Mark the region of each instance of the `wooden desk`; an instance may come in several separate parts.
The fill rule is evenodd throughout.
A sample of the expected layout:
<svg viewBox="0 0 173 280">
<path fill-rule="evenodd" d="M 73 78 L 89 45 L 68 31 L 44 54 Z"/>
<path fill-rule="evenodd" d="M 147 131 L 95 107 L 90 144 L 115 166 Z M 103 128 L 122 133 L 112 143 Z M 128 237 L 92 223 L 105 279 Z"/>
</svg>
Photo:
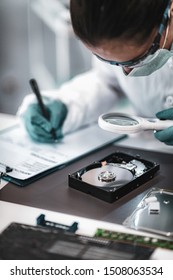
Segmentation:
<svg viewBox="0 0 173 280">
<path fill-rule="evenodd" d="M 112 144 L 104 148 L 78 160 L 62 169 L 51 174 L 25 187 L 19 187 L 9 182 L 0 192 L 0 200 L 43 209 L 73 215 L 75 215 L 91 219 L 95 219 L 103 221 L 122 224 L 126 217 L 135 209 L 139 202 L 151 187 L 157 187 L 171 189 L 173 190 L 173 174 L 172 170 L 173 162 L 173 157 L 170 153 L 156 152 L 148 150 L 135 149 L 132 147 L 128 147 L 128 140 L 125 145 L 120 146 L 125 142 L 121 141 L 115 144 L 116 146 Z M 135 155 L 138 154 L 143 158 L 160 164 L 160 171 L 156 174 L 154 178 L 149 181 L 127 195 L 112 204 L 105 202 L 86 194 L 68 187 L 68 175 L 87 165 L 108 155 L 117 150 Z"/>
<path fill-rule="evenodd" d="M 124 140 L 106 147 L 87 156 L 82 158 L 58 171 L 51 174 L 25 187 L 19 187 L 9 182 L 0 192 L 0 206 L 3 218 L 2 221 L 1 230 L 7 226 L 10 222 L 19 222 L 31 224 L 35 224 L 35 219 L 38 214 L 44 213 L 48 216 L 47 219 L 70 225 L 73 218 L 80 223 L 80 229 L 79 233 L 92 235 L 97 227 L 101 227 L 126 232 L 128 229 L 122 226 L 123 221 L 131 214 L 141 200 L 151 187 L 156 187 L 169 189 L 173 189 L 173 174 L 172 170 L 173 162 L 173 158 L 172 154 L 148 150 L 136 149 L 132 146 L 132 142 L 129 138 L 131 144 L 128 146 L 128 141 Z M 108 155 L 116 151 L 127 152 L 132 155 L 140 155 L 141 157 L 160 164 L 160 171 L 156 174 L 154 178 L 149 181 L 127 195 L 112 204 L 108 203 L 68 187 L 68 175 L 87 165 Z M 159 259 L 173 259 L 172 250 L 170 257 L 166 249 L 164 258 L 159 249 Z M 8 118 L 9 122 L 4 122 L 7 126 L 12 124 Z M 137 142 L 140 143 L 139 137 Z M 158 259 L 155 255 L 154 259 Z M 134 230 L 129 230 L 131 233 Z"/>
<path fill-rule="evenodd" d="M 10 183 L 3 188 L 0 193 L 0 198 L 1 200 L 44 209 L 83 217 L 93 219 L 122 224 L 125 218 L 135 209 L 139 202 L 151 187 L 157 187 L 171 189 L 173 190 L 173 184 L 172 186 L 173 176 L 172 170 L 173 162 L 173 155 L 154 152 L 138 150 L 110 145 L 110 146 L 94 153 L 71 164 L 62 169 L 47 176 L 23 188 L 17 186 Z M 74 172 L 98 159 L 100 159 L 116 150 L 120 150 L 134 155 L 138 154 L 142 157 L 160 164 L 160 170 L 153 179 L 138 188 L 114 203 L 110 204 L 88 195 L 68 187 L 68 174 Z"/>
</svg>

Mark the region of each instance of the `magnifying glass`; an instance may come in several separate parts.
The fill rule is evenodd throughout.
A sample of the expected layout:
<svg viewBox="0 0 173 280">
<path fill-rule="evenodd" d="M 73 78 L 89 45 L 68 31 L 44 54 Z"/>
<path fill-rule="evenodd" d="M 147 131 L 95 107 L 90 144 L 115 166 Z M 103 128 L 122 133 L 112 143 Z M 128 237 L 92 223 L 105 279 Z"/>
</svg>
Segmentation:
<svg viewBox="0 0 173 280">
<path fill-rule="evenodd" d="M 132 116 L 127 114 L 115 113 L 106 113 L 108 114 L 103 114 L 99 117 L 98 122 L 99 126 L 103 129 L 112 132 L 122 134 L 131 134 L 139 132 L 145 130 L 160 130 L 173 126 L 173 121 L 171 120 L 160 120 L 156 118 L 144 118 L 136 116 Z"/>
</svg>

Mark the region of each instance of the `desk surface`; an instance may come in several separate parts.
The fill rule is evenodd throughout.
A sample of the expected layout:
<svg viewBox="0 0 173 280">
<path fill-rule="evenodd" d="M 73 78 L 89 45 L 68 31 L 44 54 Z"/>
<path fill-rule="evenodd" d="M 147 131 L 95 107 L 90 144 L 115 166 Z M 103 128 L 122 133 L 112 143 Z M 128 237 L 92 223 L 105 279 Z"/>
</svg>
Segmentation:
<svg viewBox="0 0 173 280">
<path fill-rule="evenodd" d="M 16 116 L 7 114 L 0 113 L 0 130 L 1 130 L 8 127 L 16 124 L 18 120 L 18 118 Z"/>
<path fill-rule="evenodd" d="M 173 183 L 172 185 L 173 177 L 172 169 L 173 163 L 173 157 L 171 154 L 163 152 L 160 153 L 149 150 L 136 149 L 132 146 L 132 142 L 135 144 L 140 142 L 140 136 L 136 142 L 133 138 L 129 138 L 129 142 L 132 141 L 128 148 L 128 140 L 120 141 L 116 146 L 112 144 L 87 156 L 82 158 L 75 162 L 25 187 L 19 187 L 9 182 L 0 192 L 0 200 L 19 204 L 58 212 L 93 219 L 109 222 L 122 224 L 125 219 L 136 207 L 145 194 L 151 187 L 155 187 L 171 189 L 173 190 Z M 68 175 L 87 165 L 108 155 L 117 150 L 135 155 L 137 154 L 141 156 L 141 157 L 160 164 L 160 171 L 149 181 L 127 195 L 112 204 L 102 201 L 89 195 L 70 188 L 68 186 Z M 169 147 L 168 151 L 173 149 L 172 147 Z"/>
<path fill-rule="evenodd" d="M 148 138 L 145 133 L 144 138 L 141 134 L 119 141 L 116 145 L 112 144 L 84 157 L 60 170 L 53 173 L 25 187 L 19 187 L 9 182 L 0 192 L 0 203 L 1 213 L 3 216 L 1 229 L 11 222 L 25 222 L 29 224 L 33 224 L 35 218 L 41 211 L 48 215 L 48 220 L 50 215 L 53 220 L 61 223 L 65 223 L 64 218 L 69 225 L 72 218 L 77 217 L 77 221 L 82 221 L 83 228 L 83 232 L 87 232 L 88 225 L 92 225 L 95 230 L 96 222 L 105 228 L 108 227 L 113 230 L 119 229 L 120 231 L 124 230 L 121 226 L 123 222 L 134 210 L 138 204 L 151 187 L 156 187 L 169 189 L 173 190 L 173 177 L 172 168 L 173 164 L 172 147 L 166 147 L 159 143 L 155 145 L 155 141 L 154 137 Z M 126 152 L 135 156 L 140 154 L 141 157 L 160 164 L 160 171 L 149 181 L 127 195 L 112 204 L 108 203 L 68 187 L 68 175 L 87 165 L 108 155 L 116 151 Z M 1 124 L 0 129 L 10 125 L 16 122 L 16 119 L 11 116 L 7 116 L 0 114 L 0 118 L 3 119 L 3 127 Z M 145 137 L 147 138 L 145 142 Z M 172 259 L 172 254 L 170 258 Z"/>
<path fill-rule="evenodd" d="M 172 169 L 173 163 L 173 156 L 168 154 L 154 152 L 125 147 L 111 145 L 91 154 L 69 165 L 64 168 L 49 175 L 23 188 L 10 183 L 3 188 L 0 193 L 0 198 L 1 200 L 44 209 L 83 217 L 93 219 L 116 223 L 122 223 L 129 213 L 133 211 L 146 193 L 151 187 L 158 187 L 162 188 L 173 189 L 172 183 L 173 179 Z M 129 153 L 133 155 L 139 154 L 142 157 L 160 164 L 160 170 L 153 179 L 152 179 L 127 195 L 115 202 L 111 204 L 108 203 L 68 187 L 68 175 L 87 165 L 108 155 L 117 150 Z"/>
</svg>

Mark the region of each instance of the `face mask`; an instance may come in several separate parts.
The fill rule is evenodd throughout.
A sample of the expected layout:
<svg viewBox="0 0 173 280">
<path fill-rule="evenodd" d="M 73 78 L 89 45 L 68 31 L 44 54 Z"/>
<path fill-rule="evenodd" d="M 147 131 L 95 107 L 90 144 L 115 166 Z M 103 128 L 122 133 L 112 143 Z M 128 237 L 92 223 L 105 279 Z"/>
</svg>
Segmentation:
<svg viewBox="0 0 173 280">
<path fill-rule="evenodd" d="M 135 68 L 128 74 L 124 72 L 124 74 L 128 76 L 129 77 L 134 77 L 147 76 L 151 74 L 162 67 L 168 60 L 169 58 L 173 56 L 173 50 L 170 51 L 165 49 L 159 49 L 154 55 L 153 53 L 154 58 L 149 63 L 137 68 Z"/>
</svg>

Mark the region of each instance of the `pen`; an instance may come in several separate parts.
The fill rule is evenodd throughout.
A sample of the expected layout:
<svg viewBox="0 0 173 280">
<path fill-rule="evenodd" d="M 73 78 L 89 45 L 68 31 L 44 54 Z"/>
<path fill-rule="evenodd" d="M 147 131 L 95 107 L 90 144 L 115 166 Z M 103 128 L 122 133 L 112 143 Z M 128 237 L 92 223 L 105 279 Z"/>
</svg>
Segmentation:
<svg viewBox="0 0 173 280">
<path fill-rule="evenodd" d="M 29 83 L 30 83 L 32 89 L 37 98 L 37 100 L 41 110 L 43 116 L 48 120 L 50 119 L 50 116 L 48 111 L 43 101 L 38 85 L 35 79 L 30 79 Z M 54 128 L 52 128 L 51 131 L 52 137 L 53 135 L 54 140 L 57 140 L 56 133 Z"/>
</svg>

